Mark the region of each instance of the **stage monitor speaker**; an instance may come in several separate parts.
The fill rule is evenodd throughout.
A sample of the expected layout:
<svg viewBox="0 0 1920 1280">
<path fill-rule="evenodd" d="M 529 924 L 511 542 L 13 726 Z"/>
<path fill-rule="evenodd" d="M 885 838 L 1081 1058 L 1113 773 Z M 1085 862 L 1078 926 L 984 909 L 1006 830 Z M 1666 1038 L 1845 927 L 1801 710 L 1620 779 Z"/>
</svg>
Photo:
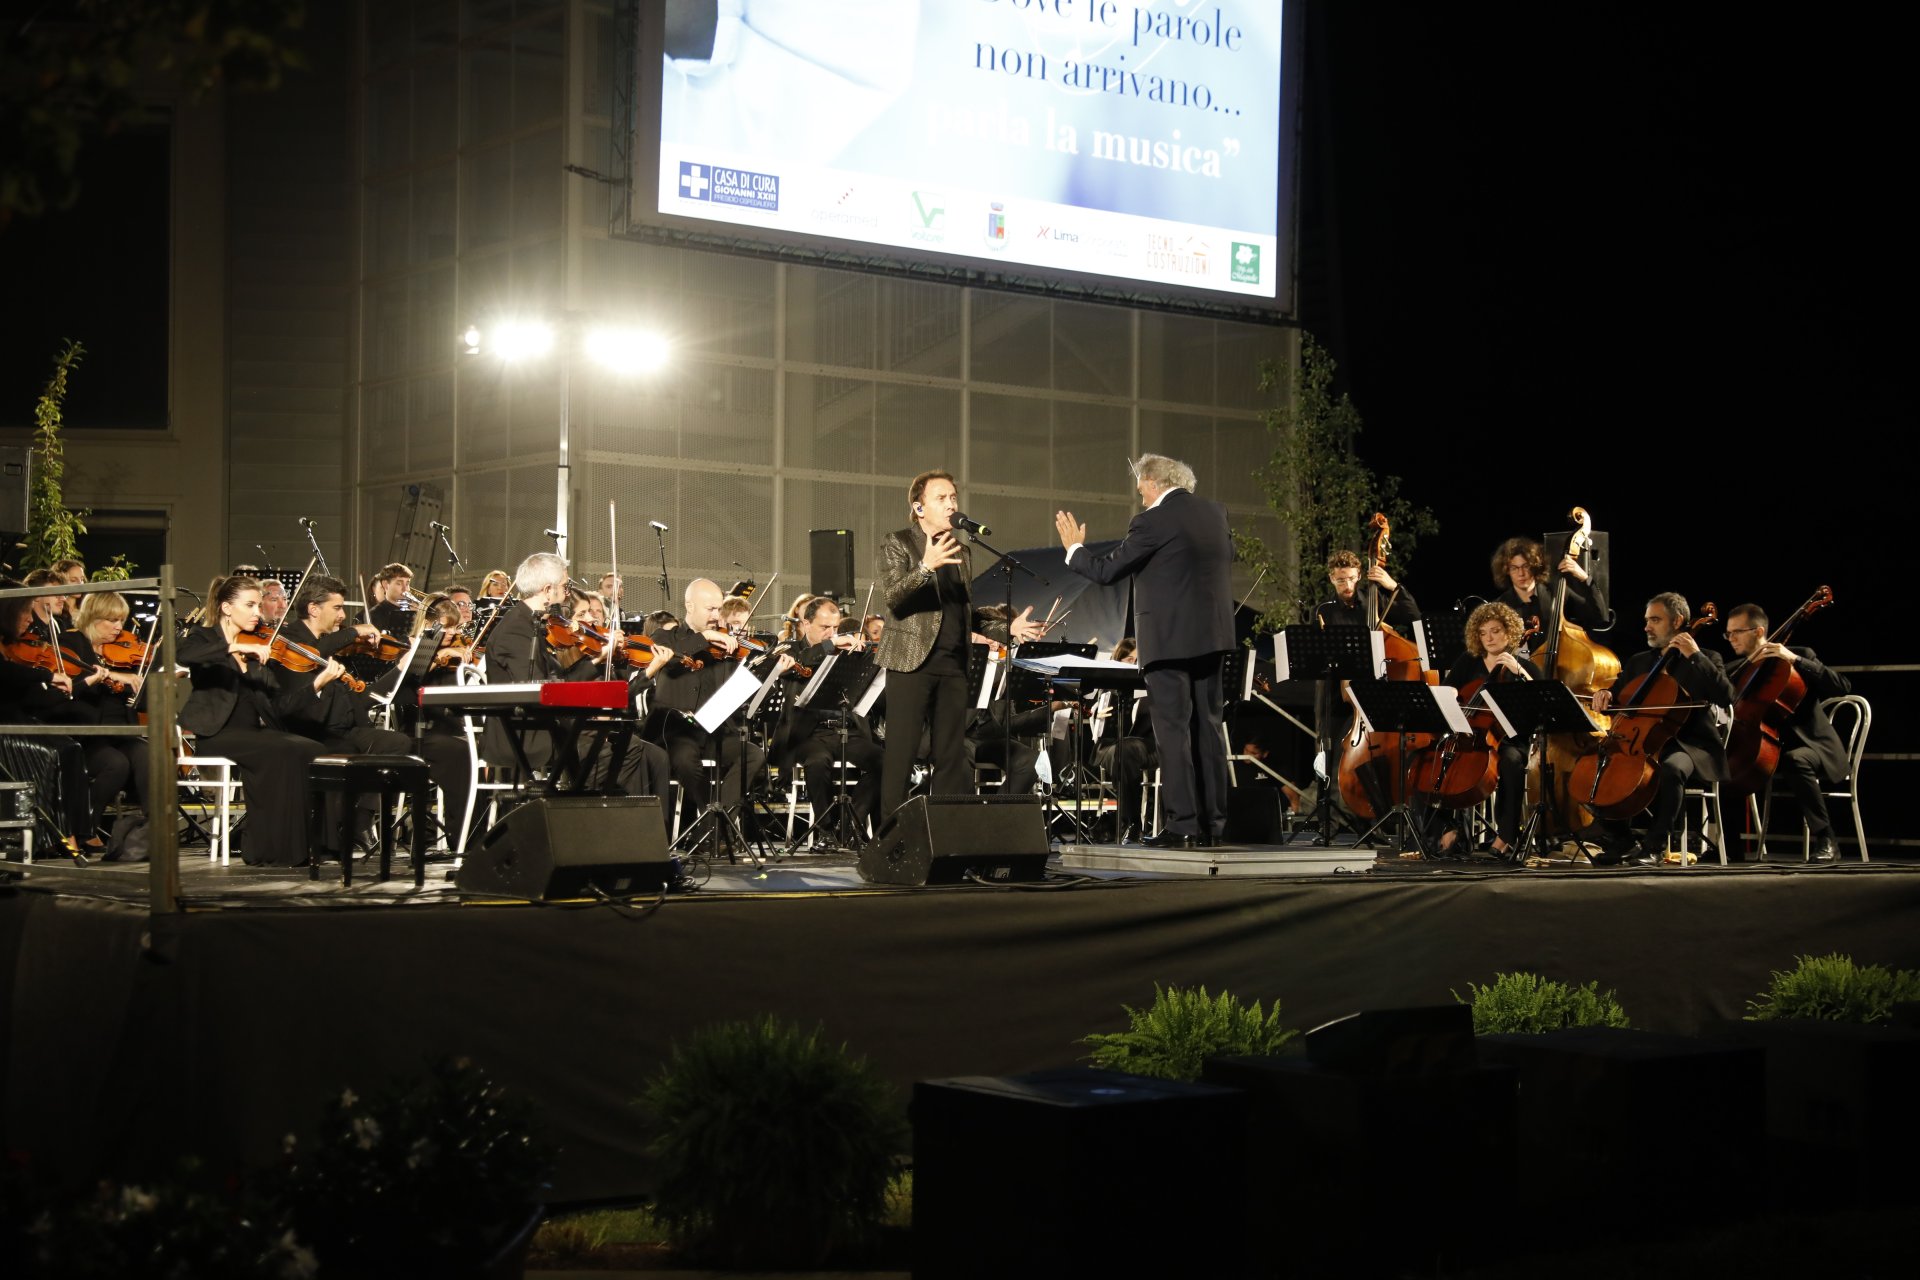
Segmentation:
<svg viewBox="0 0 1920 1280">
<path fill-rule="evenodd" d="M 811 570 L 810 589 L 815 595 L 830 596 L 837 600 L 848 600 L 854 597 L 854 552 L 852 531 L 845 529 L 817 529 L 810 531 Z"/>
<path fill-rule="evenodd" d="M 29 449 L 24 446 L 0 446 L 0 534 L 24 534 L 28 528 L 30 473 Z M 0 561 L 11 562 L 12 556 L 0 555 Z"/>
<path fill-rule="evenodd" d="M 974 878 L 996 883 L 1025 882 L 1043 880 L 1050 848 L 1040 796 L 998 796 L 952 795 L 913 797 L 900 807 L 859 854 L 859 871 L 863 881 L 893 885 L 955 884 Z"/>
<path fill-rule="evenodd" d="M 465 858 L 455 880 L 460 891 L 535 900 L 593 897 L 593 889 L 614 897 L 659 892 L 676 876 L 658 797 L 554 796 L 535 798 L 510 811 Z"/>
</svg>

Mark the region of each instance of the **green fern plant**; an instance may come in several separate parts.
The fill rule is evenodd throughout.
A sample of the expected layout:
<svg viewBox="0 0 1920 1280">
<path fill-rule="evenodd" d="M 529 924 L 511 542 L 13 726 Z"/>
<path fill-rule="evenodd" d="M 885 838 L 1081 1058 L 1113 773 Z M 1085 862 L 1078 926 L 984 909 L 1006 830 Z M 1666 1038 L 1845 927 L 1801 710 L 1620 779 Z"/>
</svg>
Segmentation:
<svg viewBox="0 0 1920 1280">
<path fill-rule="evenodd" d="M 1280 1025 L 1281 1003 L 1277 998 L 1264 1016 L 1259 1000 L 1246 1007 L 1228 991 L 1211 998 L 1205 988 L 1155 987 L 1155 1002 L 1143 1010 L 1123 1005 L 1130 1026 L 1122 1032 L 1090 1034 L 1080 1042 L 1093 1048 L 1089 1059 L 1097 1066 L 1142 1075 L 1186 1081 L 1198 1080 L 1207 1057 L 1226 1055 L 1272 1055 L 1299 1033 Z"/>
<path fill-rule="evenodd" d="M 865 1059 L 826 1039 L 820 1027 L 807 1034 L 770 1016 L 759 1021 L 715 1025 L 679 1045 L 639 1100 L 656 1134 L 649 1148 L 661 1164 L 653 1210 L 677 1250 L 734 1267 L 817 1266 L 836 1252 L 858 1251 L 870 1245 L 887 1212 L 895 1155 L 906 1147 L 905 1124 L 892 1090 Z"/>
<path fill-rule="evenodd" d="M 1895 1004 L 1920 1000 L 1920 970 L 1894 970 L 1882 965 L 1858 966 L 1850 956 L 1834 953 L 1823 956 L 1799 956 L 1794 970 L 1772 972 L 1770 986 L 1749 1002 L 1748 1020 L 1805 1019 L 1868 1023 L 1888 1020 Z"/>
<path fill-rule="evenodd" d="M 1468 983 L 1468 998 L 1454 992 L 1455 1000 L 1471 1004 L 1474 1034 L 1536 1034 L 1572 1027 L 1598 1026 L 1629 1027 L 1629 1018 L 1612 991 L 1600 992 L 1596 981 L 1575 987 L 1525 972 L 1497 973 L 1492 983 L 1482 986 Z"/>
</svg>

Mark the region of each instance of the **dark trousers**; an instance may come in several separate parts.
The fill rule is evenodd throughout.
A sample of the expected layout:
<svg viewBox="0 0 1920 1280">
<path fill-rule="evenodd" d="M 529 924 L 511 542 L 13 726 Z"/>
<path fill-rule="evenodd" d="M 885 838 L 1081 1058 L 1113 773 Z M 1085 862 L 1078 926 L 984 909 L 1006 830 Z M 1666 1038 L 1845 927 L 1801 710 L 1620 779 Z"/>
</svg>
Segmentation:
<svg viewBox="0 0 1920 1280">
<path fill-rule="evenodd" d="M 823 729 L 795 744 L 794 760 L 804 772 L 809 802 L 816 816 L 823 815 L 838 795 L 837 771 L 834 764 L 839 752 L 838 733 L 831 729 Z M 864 824 L 872 820 L 882 787 L 883 751 L 876 743 L 856 732 L 849 732 L 846 744 L 846 759 L 858 772 L 858 778 L 849 785 L 848 795 L 858 822 Z"/>
<path fill-rule="evenodd" d="M 1812 836 L 1816 841 L 1831 834 L 1832 827 L 1823 793 L 1818 751 L 1810 747 L 1794 746 L 1782 752 L 1776 772 L 1779 781 L 1783 783 L 1799 804 Z"/>
<path fill-rule="evenodd" d="M 1116 794 L 1117 818 L 1119 825 L 1116 835 L 1125 835 L 1130 828 L 1137 829 L 1142 825 L 1142 780 L 1153 766 L 1155 757 L 1152 743 L 1142 738 L 1127 735 L 1116 744 L 1101 745 L 1096 751 L 1094 761 L 1100 772 L 1111 780 Z"/>
<path fill-rule="evenodd" d="M 923 724 L 928 726 L 933 770 L 930 794 L 965 794 L 975 790 L 966 761 L 964 735 L 968 681 L 964 673 L 930 674 L 925 669 L 909 672 L 890 670 L 887 675 L 887 733 L 880 815 L 883 821 L 905 801 Z"/>
<path fill-rule="evenodd" d="M 293 866 L 306 864 L 308 856 L 308 787 L 310 763 L 328 750 L 323 744 L 293 733 L 257 727 L 229 727 L 216 734 L 195 739 L 197 754 L 234 759 L 247 798 L 243 846 L 244 860 L 250 864 Z"/>
<path fill-rule="evenodd" d="M 720 769 L 723 803 L 735 804 L 743 797 L 744 776 L 760 774 L 765 758 L 765 750 L 749 741 L 743 771 L 741 741 L 737 727 L 730 723 L 711 736 L 683 717 L 675 716 L 666 724 L 664 750 L 670 779 L 680 782 L 682 800 L 687 806 L 683 821 L 689 821 L 709 803 L 711 789 L 702 759 L 716 760 Z M 643 753 L 641 768 L 652 770 Z M 642 785 L 637 777 L 633 785 Z M 667 818 L 671 830 L 672 815 Z"/>
<path fill-rule="evenodd" d="M 1525 739 L 1507 739 L 1499 745 L 1497 769 L 1497 785 L 1494 797 L 1495 832 L 1501 840 L 1510 845 L 1518 838 L 1521 815 L 1526 800 L 1528 751 Z"/>
<path fill-rule="evenodd" d="M 1229 776 L 1223 724 L 1224 692 L 1221 654 L 1156 662 L 1145 667 L 1144 677 L 1160 760 L 1163 829 L 1191 836 L 1208 829 L 1217 834 L 1225 830 Z"/>
<path fill-rule="evenodd" d="M 107 806 L 124 791 L 138 804 L 143 805 L 147 780 L 146 745 L 144 739 L 128 739 L 90 737 L 80 740 L 85 757 L 93 829 L 80 838 L 96 833 L 105 834 L 105 815 Z"/>
</svg>

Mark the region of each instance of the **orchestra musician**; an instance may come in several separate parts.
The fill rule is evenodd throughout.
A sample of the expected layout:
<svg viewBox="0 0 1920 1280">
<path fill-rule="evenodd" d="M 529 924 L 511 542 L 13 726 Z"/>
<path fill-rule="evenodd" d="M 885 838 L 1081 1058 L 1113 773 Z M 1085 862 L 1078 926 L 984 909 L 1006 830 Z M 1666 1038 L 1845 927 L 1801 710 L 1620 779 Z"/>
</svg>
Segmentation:
<svg viewBox="0 0 1920 1280">
<path fill-rule="evenodd" d="M 861 632 L 870 647 L 878 645 L 884 632 L 885 618 L 878 614 L 869 614 L 862 619 Z"/>
<path fill-rule="evenodd" d="M 1327 564 L 1328 578 L 1334 589 L 1334 598 L 1316 607 L 1316 619 L 1320 626 L 1366 626 L 1368 596 L 1372 597 L 1377 607 L 1375 616 L 1404 635 L 1410 635 L 1411 624 L 1420 617 L 1420 610 L 1412 595 L 1383 566 L 1375 565 L 1362 570 L 1362 557 L 1350 550 L 1339 550 L 1330 555 Z M 1360 586 L 1363 576 L 1367 585 Z"/>
<path fill-rule="evenodd" d="M 318 654 L 326 660 L 316 670 L 296 671 L 278 661 L 268 664 L 280 687 L 274 705 L 287 729 L 316 741 L 332 754 L 416 754 L 427 761 L 431 779 L 452 805 L 464 803 L 470 779 L 468 752 L 464 743 L 441 735 L 414 743 L 406 733 L 377 726 L 371 721 L 375 705 L 371 697 L 345 684 L 346 668 L 332 656 L 357 637 L 346 621 L 345 584 L 335 577 L 316 574 L 308 577 L 293 602 L 279 638 Z M 339 837 L 338 794 L 328 793 L 329 808 L 336 810 L 320 831 L 318 843 L 335 856 L 351 856 L 352 851 L 331 848 Z M 357 832 L 366 833 L 379 809 L 379 795 L 370 793 L 358 797 Z"/>
<path fill-rule="evenodd" d="M 381 632 L 397 637 L 411 634 L 414 602 L 409 591 L 413 573 L 406 564 L 395 562 L 383 566 L 375 575 L 371 583 L 373 599 L 369 602 L 368 621 Z"/>
<path fill-rule="evenodd" d="M 1643 618 L 1648 647 L 1625 659 L 1613 689 L 1625 689 L 1636 677 L 1646 674 L 1670 647 L 1676 658 L 1667 667 L 1688 699 L 1703 704 L 1690 712 L 1678 733 L 1666 741 L 1657 762 L 1658 790 L 1650 806 L 1648 832 L 1636 843 L 1625 820 L 1599 820 L 1604 839 L 1602 851 L 1591 858 L 1595 865 L 1616 865 L 1624 859 L 1635 865 L 1658 865 L 1664 862 L 1667 839 L 1680 812 L 1685 787 L 1694 780 L 1725 781 L 1728 772 L 1721 726 L 1735 696 L 1718 655 L 1702 648 L 1686 628 L 1692 612 L 1686 598 L 1675 592 L 1663 592 L 1648 600 Z M 1604 714 L 1613 701 L 1613 690 L 1598 690 L 1593 695 L 1593 711 Z"/>
<path fill-rule="evenodd" d="M 470 641 L 474 633 L 475 606 L 470 589 L 457 584 L 447 588 L 440 597 L 453 606 L 457 614 L 457 619 L 451 629 L 457 632 Z"/>
<path fill-rule="evenodd" d="M 1495 600 L 1512 608 L 1522 618 L 1522 638 L 1530 633 L 1545 636 L 1557 629 L 1558 619 L 1552 617 L 1553 581 L 1546 568 L 1542 543 L 1530 538 L 1518 536 L 1507 539 L 1494 552 L 1490 563 L 1494 585 L 1501 590 Z M 1563 556 L 1554 570 L 1567 580 L 1567 620 L 1591 631 L 1610 626 L 1610 612 L 1604 595 L 1587 570 L 1571 555 Z M 1519 637 L 1515 642 L 1525 653 L 1525 646 Z"/>
<path fill-rule="evenodd" d="M 1838 784 L 1848 777 L 1850 770 L 1846 749 L 1829 718 L 1818 707 L 1823 700 L 1851 693 L 1848 677 L 1821 663 L 1812 649 L 1769 641 L 1770 618 L 1760 606 L 1751 603 L 1738 606 L 1729 613 L 1725 632 L 1738 660 L 1728 667 L 1729 681 L 1737 686 L 1748 665 L 1776 658 L 1789 663 L 1802 679 L 1807 691 L 1782 732 L 1777 772 L 1799 804 L 1810 833 L 1812 862 L 1831 862 L 1837 859 L 1837 848 L 1823 790 L 1823 781 Z"/>
<path fill-rule="evenodd" d="M 968 548 L 960 546 L 950 523 L 958 508 L 957 491 L 951 472 L 935 470 L 916 475 L 907 490 L 912 523 L 881 538 L 877 551 L 876 584 L 888 619 L 877 654 L 878 664 L 887 670 L 888 735 L 885 747 L 882 814 L 889 817 L 904 801 L 920 736 L 912 726 L 929 724 L 933 794 L 963 794 L 974 790 L 964 750 L 969 635 L 976 631 L 1002 643 L 1040 638 L 1045 629 L 1030 619 L 1030 607 L 1010 624 L 988 616 L 971 602 Z"/>
<path fill-rule="evenodd" d="M 207 598 L 213 622 L 187 629 L 177 644 L 177 660 L 189 670 L 193 690 L 177 716 L 181 728 L 194 735 L 199 753 L 234 759 L 248 798 L 242 857 L 250 864 L 297 866 L 308 862 L 307 788 L 311 762 L 326 751 L 321 743 L 288 730 L 274 706 L 279 684 L 264 668 L 268 648 L 236 638 L 258 626 L 261 586 L 256 578 L 236 575 L 214 581 Z"/>
<path fill-rule="evenodd" d="M 1532 668 L 1517 656 L 1517 647 L 1525 631 L 1519 614 L 1507 604 L 1498 601 L 1481 604 L 1470 613 L 1465 626 L 1466 653 L 1449 670 L 1443 683 L 1457 691 L 1476 681 L 1495 683 L 1507 680 L 1530 680 L 1535 677 Z M 1497 784 L 1494 796 L 1495 837 L 1491 848 L 1502 859 L 1513 859 L 1526 796 L 1527 742 L 1523 737 L 1501 741 L 1497 758 Z M 1446 854 L 1460 837 L 1457 827 L 1441 832 L 1440 851 Z"/>
<path fill-rule="evenodd" d="M 496 569 L 488 572 L 483 578 L 479 590 L 479 596 L 483 599 L 503 598 L 507 595 L 513 581 L 504 569 Z"/>
<path fill-rule="evenodd" d="M 80 740 L 66 735 L 0 736 L 0 763 L 9 779 L 34 782 L 43 813 L 59 815 L 56 831 L 74 855 L 101 853 L 104 849 L 87 761 L 87 753 Z M 9 645 L 9 660 L 0 663 L 0 725 L 74 723 L 73 680 L 58 662 L 38 666 L 14 656 L 13 645 L 23 642 L 46 643 L 45 627 L 36 624 L 34 603 L 44 597 L 0 599 L 0 639 Z M 27 584 L 0 576 L 0 589 L 17 588 Z"/>
<path fill-rule="evenodd" d="M 1225 506 L 1197 497 L 1193 469 L 1178 460 L 1147 453 L 1135 464 L 1136 488 L 1144 507 L 1116 548 L 1098 557 L 1084 551 L 1087 529 L 1067 512 L 1056 512 L 1056 526 L 1070 569 L 1099 584 L 1134 578 L 1136 638 L 1160 758 L 1163 829 L 1145 843 L 1160 849 L 1208 848 L 1225 834 L 1229 777 L 1225 736 L 1223 654 L 1234 647 L 1233 602 L 1229 579 L 1233 548 Z"/>
<path fill-rule="evenodd" d="M 657 644 L 668 644 L 679 654 L 703 659 L 698 669 L 679 662 L 668 663 L 655 675 L 651 697 L 650 736 L 657 734 L 668 758 L 672 779 L 680 784 L 682 797 L 696 814 L 707 806 L 711 793 L 702 759 L 716 759 L 722 772 L 723 802 L 738 803 L 743 795 L 744 778 L 760 776 L 766 757 L 766 749 L 749 741 L 743 762 L 740 735 L 726 724 L 710 736 L 692 717 L 734 672 L 735 639 L 721 626 L 722 591 L 716 582 L 701 577 L 690 582 L 684 591 L 685 620 L 666 615 L 670 621 L 655 621 L 661 614 L 649 614 L 648 636 Z"/>
<path fill-rule="evenodd" d="M 261 619 L 263 625 L 269 629 L 278 627 L 288 608 L 289 600 L 285 585 L 277 578 L 262 578 Z"/>
<path fill-rule="evenodd" d="M 785 757 L 802 769 L 815 815 L 824 814 L 829 800 L 838 794 L 834 765 L 840 751 L 839 735 L 843 721 L 846 728 L 846 761 L 858 770 L 858 781 L 849 789 L 857 824 L 864 831 L 873 818 L 881 791 L 883 754 L 865 718 L 850 707 L 813 704 L 803 707 L 789 705 L 781 733 L 782 746 L 776 748 L 775 758 Z M 862 647 L 857 637 L 837 632 L 843 618 L 839 605 L 831 596 L 814 597 L 802 612 L 800 633 L 790 653 L 801 669 L 817 671 L 831 654 L 858 652 Z M 804 683 L 807 678 L 794 671 L 786 678 Z"/>
<path fill-rule="evenodd" d="M 530 683 L 554 680 L 592 680 L 601 678 L 602 665 L 580 660 L 564 668 L 547 639 L 546 624 L 553 607 L 565 605 L 569 598 L 567 562 L 554 553 L 540 552 L 528 556 L 518 568 L 513 581 L 519 598 L 501 606 L 503 612 L 489 634 L 487 644 L 488 679 L 492 683 Z M 668 789 L 663 757 L 657 749 L 650 751 L 637 735 L 629 743 L 617 781 L 626 794 L 666 796 Z M 506 726 L 489 716 L 482 732 L 482 758 L 498 767 L 518 767 Z M 546 731 L 526 731 L 521 742 L 530 765 L 537 770 L 545 769 L 554 756 L 554 744 Z M 604 753 L 596 762 L 593 776 L 584 780 L 586 785 L 602 785 L 609 758 Z M 578 725 L 561 720 L 552 732 L 578 734 Z M 663 664 L 672 654 L 656 645 L 654 661 Z M 617 631 L 608 633 L 607 642 L 619 647 L 625 637 Z"/>
<path fill-rule="evenodd" d="M 970 772 L 981 762 L 1001 769 L 1004 778 L 999 793 L 1006 796 L 1031 794 L 1038 780 L 1039 749 L 1028 740 L 1049 730 L 1055 704 L 1046 702 L 1015 710 L 1011 700 L 1003 695 L 992 698 L 987 708 L 969 708 L 965 736 L 967 761 Z M 1006 604 L 985 607 L 983 613 L 1004 623 L 1010 616 Z M 986 645 L 992 642 L 982 634 L 970 637 L 975 644 Z"/>
<path fill-rule="evenodd" d="M 84 594 L 75 617 L 76 627 L 61 634 L 60 642 L 88 671 L 73 681 L 73 700 L 83 723 L 136 725 L 135 703 L 143 680 L 138 672 L 110 671 L 101 662 L 98 650 L 119 638 L 131 613 L 129 601 L 117 592 L 96 592 Z M 135 734 L 124 738 L 89 737 L 83 741 L 97 813 L 104 828 L 104 808 L 122 789 L 144 808 L 147 777 L 146 741 Z"/>
</svg>

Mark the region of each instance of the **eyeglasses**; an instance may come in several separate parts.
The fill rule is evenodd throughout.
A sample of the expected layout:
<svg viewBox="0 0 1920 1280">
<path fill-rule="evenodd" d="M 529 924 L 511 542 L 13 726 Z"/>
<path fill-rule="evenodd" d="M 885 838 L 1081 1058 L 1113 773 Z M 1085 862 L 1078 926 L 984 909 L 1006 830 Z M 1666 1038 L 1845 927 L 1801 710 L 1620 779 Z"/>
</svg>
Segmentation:
<svg viewBox="0 0 1920 1280">
<path fill-rule="evenodd" d="M 1760 630 L 1760 628 L 1754 627 L 1749 627 L 1745 628 L 1726 628 L 1726 635 L 1745 634 L 1755 632 Z"/>
</svg>

